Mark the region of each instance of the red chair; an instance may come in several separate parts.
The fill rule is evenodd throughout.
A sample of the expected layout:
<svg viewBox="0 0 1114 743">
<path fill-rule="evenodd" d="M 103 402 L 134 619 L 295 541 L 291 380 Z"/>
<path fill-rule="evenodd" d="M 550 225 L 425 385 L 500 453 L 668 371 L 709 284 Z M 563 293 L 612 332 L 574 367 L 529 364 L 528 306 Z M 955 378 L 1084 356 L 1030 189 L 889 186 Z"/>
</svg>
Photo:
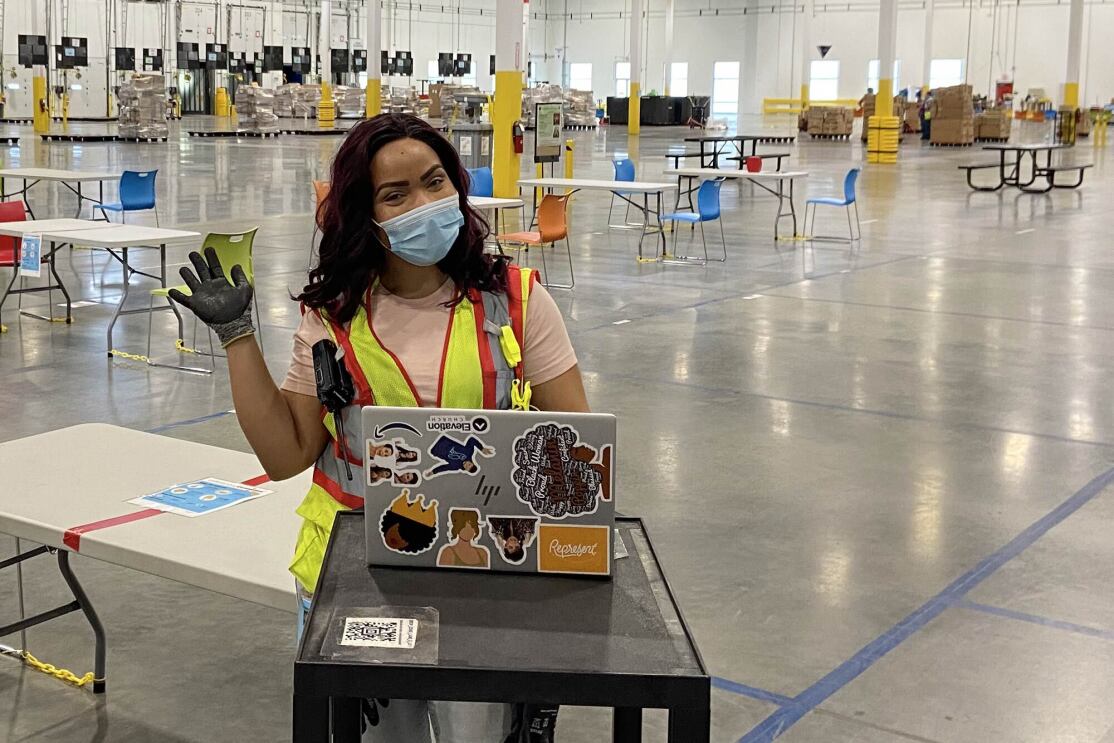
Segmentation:
<svg viewBox="0 0 1114 743">
<path fill-rule="evenodd" d="M 18 268 L 20 257 L 21 238 L 9 236 L 0 236 L 0 267 L 12 267 L 13 275 L 4 294 L 5 298 L 18 275 Z M 25 210 L 23 200 L 0 201 L 0 222 L 25 221 Z"/>
</svg>

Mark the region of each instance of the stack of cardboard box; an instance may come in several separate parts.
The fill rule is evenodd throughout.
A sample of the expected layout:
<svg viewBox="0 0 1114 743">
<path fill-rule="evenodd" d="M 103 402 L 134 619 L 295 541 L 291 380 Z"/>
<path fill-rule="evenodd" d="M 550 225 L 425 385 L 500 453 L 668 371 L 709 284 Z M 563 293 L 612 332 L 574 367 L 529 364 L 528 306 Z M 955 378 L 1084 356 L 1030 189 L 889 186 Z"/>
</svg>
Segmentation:
<svg viewBox="0 0 1114 743">
<path fill-rule="evenodd" d="M 876 95 L 871 93 L 864 96 L 862 103 L 862 107 L 863 111 L 862 116 L 863 123 L 862 132 L 862 141 L 866 142 L 868 137 L 867 135 L 870 117 L 874 116 L 876 112 Z M 904 110 L 904 99 L 895 97 L 892 116 L 902 117 Z"/>
<path fill-rule="evenodd" d="M 274 112 L 274 94 L 254 84 L 242 84 L 237 87 L 234 100 L 240 129 L 259 133 L 278 130 L 278 118 Z"/>
<path fill-rule="evenodd" d="M 121 86 L 118 95 L 118 134 L 124 137 L 155 138 L 164 138 L 168 136 L 166 96 L 165 80 L 161 74 L 139 73 L 130 73 L 127 82 Z"/>
<path fill-rule="evenodd" d="M 813 136 L 847 136 L 851 134 L 854 117 L 853 110 L 845 107 L 825 106 L 814 106 L 808 108 L 805 117 L 806 130 Z"/>
<path fill-rule="evenodd" d="M 1007 140 L 1010 135 L 1012 120 L 1012 110 L 1005 108 L 991 108 L 978 115 L 975 121 L 975 135 L 977 139 L 1000 140 Z"/>
<path fill-rule="evenodd" d="M 934 105 L 931 128 L 931 143 L 936 144 L 960 145 L 973 144 L 975 135 L 974 113 L 972 99 L 972 88 L 969 84 L 936 89 L 934 93 Z"/>
<path fill-rule="evenodd" d="M 920 104 L 915 101 L 906 101 L 904 108 L 904 112 L 903 121 L 906 131 L 915 133 L 921 131 L 920 118 L 919 114 Z"/>
</svg>

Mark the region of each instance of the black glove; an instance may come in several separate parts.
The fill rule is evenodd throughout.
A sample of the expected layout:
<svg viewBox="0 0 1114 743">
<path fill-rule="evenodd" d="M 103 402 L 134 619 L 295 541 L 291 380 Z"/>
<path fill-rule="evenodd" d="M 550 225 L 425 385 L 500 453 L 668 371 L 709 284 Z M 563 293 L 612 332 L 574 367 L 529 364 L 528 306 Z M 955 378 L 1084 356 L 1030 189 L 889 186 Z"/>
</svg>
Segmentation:
<svg viewBox="0 0 1114 743">
<path fill-rule="evenodd" d="M 234 265 L 231 270 L 232 284 L 226 278 L 214 248 L 205 248 L 207 263 L 198 252 L 191 252 L 189 256 L 197 275 L 184 266 L 180 270 L 180 274 L 191 291 L 189 297 L 176 289 L 169 290 L 170 298 L 189 309 L 216 333 L 223 347 L 240 338 L 253 335 L 255 331 L 251 319 L 251 305 L 253 289 L 240 265 Z"/>
</svg>

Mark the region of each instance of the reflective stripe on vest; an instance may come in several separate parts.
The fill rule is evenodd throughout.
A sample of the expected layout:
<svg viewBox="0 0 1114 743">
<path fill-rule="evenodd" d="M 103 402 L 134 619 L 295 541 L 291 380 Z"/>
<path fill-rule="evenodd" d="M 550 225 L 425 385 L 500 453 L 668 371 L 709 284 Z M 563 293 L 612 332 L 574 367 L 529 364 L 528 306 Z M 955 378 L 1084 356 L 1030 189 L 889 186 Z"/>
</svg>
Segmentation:
<svg viewBox="0 0 1114 743">
<path fill-rule="evenodd" d="M 332 414 L 325 414 L 323 421 L 331 439 L 315 465 L 312 486 L 296 512 L 304 519 L 290 570 L 308 592 L 314 590 L 336 512 L 362 507 L 366 476 L 363 466 L 364 440 L 360 410 L 365 405 L 416 407 L 423 401 L 395 355 L 381 343 L 368 319 L 367 304 L 361 306 L 346 329 L 326 319 L 325 327 L 344 354 L 345 365 L 353 379 L 356 394 L 353 403 L 342 411 L 347 452 L 354 479 L 349 480 L 344 466 L 343 453 Z M 534 280 L 532 271 L 508 265 L 508 290 L 505 294 L 485 292 L 462 298 L 452 311 L 446 330 L 436 407 L 475 409 L 510 409 L 512 380 L 522 376 L 522 363 L 514 370 L 506 360 L 500 344 L 501 328 L 510 324 L 520 348 L 524 347 L 526 308 Z"/>
</svg>

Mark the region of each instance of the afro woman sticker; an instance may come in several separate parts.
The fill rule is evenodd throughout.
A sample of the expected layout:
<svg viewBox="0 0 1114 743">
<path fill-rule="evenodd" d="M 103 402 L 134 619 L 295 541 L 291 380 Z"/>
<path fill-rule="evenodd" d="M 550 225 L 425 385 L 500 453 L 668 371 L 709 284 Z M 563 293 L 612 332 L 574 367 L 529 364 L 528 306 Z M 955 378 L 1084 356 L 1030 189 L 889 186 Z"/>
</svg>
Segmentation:
<svg viewBox="0 0 1114 743">
<path fill-rule="evenodd" d="M 380 518 L 380 530 L 384 545 L 392 552 L 409 555 L 417 555 L 429 550 L 437 539 L 438 531 L 437 500 L 432 500 L 426 505 L 424 496 L 419 494 L 411 501 L 409 489 L 404 489 L 398 497 L 393 500 Z"/>
<path fill-rule="evenodd" d="M 535 426 L 513 441 L 514 463 L 512 475 L 518 499 L 529 506 L 535 514 L 559 519 L 593 513 L 597 509 L 599 498 L 608 499 L 610 495 L 610 447 L 605 447 L 600 461 L 596 462 L 597 450 L 578 441 L 579 433 L 570 426 L 553 423 L 543 423 Z"/>
</svg>

